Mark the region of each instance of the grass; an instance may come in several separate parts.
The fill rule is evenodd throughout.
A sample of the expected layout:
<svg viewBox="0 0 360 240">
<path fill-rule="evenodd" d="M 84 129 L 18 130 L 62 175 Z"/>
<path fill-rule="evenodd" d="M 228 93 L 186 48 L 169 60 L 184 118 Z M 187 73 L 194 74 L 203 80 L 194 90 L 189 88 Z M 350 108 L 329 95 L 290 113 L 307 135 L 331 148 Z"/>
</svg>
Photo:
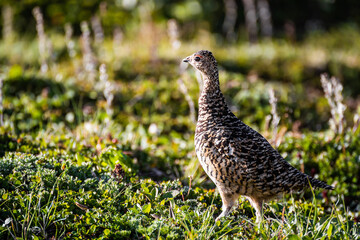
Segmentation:
<svg viewBox="0 0 360 240">
<path fill-rule="evenodd" d="M 4 77 L 3 100 L 4 125 L 0 127 L 0 239 L 251 239 L 360 239 L 359 211 L 360 201 L 359 177 L 360 145 L 359 130 L 352 121 L 354 114 L 359 112 L 356 96 L 358 92 L 357 77 L 359 73 L 357 47 L 353 52 L 340 48 L 338 42 L 346 36 L 335 31 L 322 35 L 321 41 L 315 36 L 310 36 L 301 43 L 296 44 L 279 40 L 263 42 L 251 47 L 243 42 L 225 46 L 215 41 L 214 37 L 205 32 L 191 42 L 182 42 L 181 49 L 173 50 L 167 38 L 158 39 L 156 60 L 149 54 L 153 47 L 150 35 L 145 45 L 150 48 L 140 48 L 135 36 L 126 36 L 116 54 L 112 49 L 112 41 L 107 37 L 101 46 L 92 45 L 93 53 L 96 57 L 96 66 L 105 63 L 109 79 L 116 89 L 112 103 L 113 114 L 109 114 L 106 97 L 100 84 L 87 82 L 86 71 L 82 65 L 82 54 L 79 40 L 74 37 L 76 57 L 68 57 L 64 37 L 56 33 L 48 34 L 53 42 L 54 57 L 49 60 L 50 72 L 41 73 L 36 39 L 28 37 L 18 38 L 12 43 L 0 41 L 1 73 Z M 301 195 L 288 195 L 278 201 L 272 201 L 265 205 L 265 217 L 260 226 L 255 225 L 254 211 L 244 197 L 239 199 L 239 205 L 229 217 L 215 223 L 214 218 L 220 214 L 221 200 L 212 183 L 205 175 L 194 153 L 194 124 L 191 120 L 187 98 L 197 102 L 199 89 L 194 71 L 188 70 L 182 75 L 188 96 L 184 96 L 177 84 L 179 63 L 182 58 L 201 48 L 211 49 L 217 58 L 220 66 L 221 87 L 234 113 L 245 122 L 269 138 L 273 137 L 266 119 L 272 118 L 267 89 L 272 86 L 278 99 L 277 111 L 280 118 L 279 131 L 284 130 L 278 150 L 292 165 L 335 186 L 335 191 L 308 191 Z M 319 72 L 327 71 L 340 77 L 344 86 L 345 118 L 346 122 L 344 134 L 337 134 L 329 129 L 330 109 L 321 89 Z M 358 38 L 358 34 L 353 33 L 351 38 Z M 338 32 L 356 30 L 346 29 Z"/>
<path fill-rule="evenodd" d="M 218 222 L 214 222 L 214 216 L 220 213 L 221 199 L 214 190 L 207 190 L 197 187 L 191 189 L 178 181 L 166 181 L 158 183 L 148 179 L 142 179 L 126 174 L 122 180 L 112 177 L 95 164 L 84 163 L 76 167 L 71 163 L 76 156 L 58 156 L 50 158 L 44 154 L 37 156 L 29 154 L 10 154 L 1 163 L 1 172 L 9 175 L 3 174 L 1 181 L 8 193 L 2 193 L 1 214 L 10 214 L 2 225 L 1 233 L 3 237 L 19 237 L 23 239 L 46 239 L 50 237 L 70 239 L 79 238 L 115 238 L 206 239 L 260 238 L 267 239 L 327 239 L 358 239 L 359 226 L 351 220 L 346 210 L 342 209 L 340 201 L 330 204 L 331 212 L 324 210 L 315 193 L 310 201 L 306 201 L 292 197 L 287 201 L 271 202 L 265 208 L 265 219 L 259 228 L 254 223 L 255 218 L 249 203 L 241 197 L 239 204 L 233 215 Z"/>
</svg>

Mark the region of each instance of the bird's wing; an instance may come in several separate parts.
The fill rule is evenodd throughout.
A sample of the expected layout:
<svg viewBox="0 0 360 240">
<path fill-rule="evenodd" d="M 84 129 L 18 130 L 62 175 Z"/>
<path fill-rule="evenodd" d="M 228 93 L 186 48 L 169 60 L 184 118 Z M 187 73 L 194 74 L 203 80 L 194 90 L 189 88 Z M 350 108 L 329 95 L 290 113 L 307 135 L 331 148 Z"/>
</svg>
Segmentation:
<svg viewBox="0 0 360 240">
<path fill-rule="evenodd" d="M 285 161 L 282 157 L 270 144 L 263 136 L 248 126 L 244 125 L 242 129 L 238 130 L 230 129 L 218 131 L 218 137 L 215 139 L 222 139 L 215 142 L 215 146 L 226 161 L 228 161 L 232 171 L 228 171 L 229 173 L 228 179 L 237 181 L 239 178 L 232 178 L 231 175 L 240 175 L 242 179 L 246 179 L 247 183 L 251 183 L 259 190 L 270 195 L 274 195 L 282 192 L 286 192 L 292 190 L 302 189 L 305 185 L 307 180 L 306 175 L 302 173 Z"/>
</svg>

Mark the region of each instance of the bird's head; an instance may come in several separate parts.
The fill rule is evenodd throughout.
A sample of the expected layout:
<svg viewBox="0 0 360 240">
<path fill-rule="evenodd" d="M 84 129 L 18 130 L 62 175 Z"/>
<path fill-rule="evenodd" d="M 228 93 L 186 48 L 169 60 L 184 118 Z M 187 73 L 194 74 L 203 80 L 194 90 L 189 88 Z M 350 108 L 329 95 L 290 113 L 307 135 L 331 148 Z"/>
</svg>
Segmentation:
<svg viewBox="0 0 360 240">
<path fill-rule="evenodd" d="M 201 50 L 189 56 L 182 60 L 184 61 L 182 62 L 186 62 L 192 65 L 193 67 L 201 72 L 206 75 L 213 74 L 218 71 L 217 70 L 217 63 L 214 57 L 210 51 L 206 50 Z"/>
</svg>

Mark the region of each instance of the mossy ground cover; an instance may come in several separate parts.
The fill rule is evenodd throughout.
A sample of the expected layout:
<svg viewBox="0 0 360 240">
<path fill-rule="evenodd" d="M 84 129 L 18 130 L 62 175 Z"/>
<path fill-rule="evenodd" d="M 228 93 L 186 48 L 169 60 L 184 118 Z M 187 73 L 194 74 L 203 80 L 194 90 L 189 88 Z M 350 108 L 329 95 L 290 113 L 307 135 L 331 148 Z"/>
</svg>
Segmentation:
<svg viewBox="0 0 360 240">
<path fill-rule="evenodd" d="M 215 41 L 210 34 L 182 44 L 180 49 L 174 51 L 166 37 L 157 42 L 157 56 L 150 55 L 154 48 L 150 38 L 144 48 L 140 49 L 134 37 L 125 38 L 115 53 L 112 40 L 107 37 L 102 44 L 92 44 L 95 59 L 95 79 L 91 81 L 83 63 L 80 41 L 75 40 L 75 57 L 68 56 L 65 38 L 57 33 L 48 34 L 53 42 L 53 57 L 48 59 L 49 71 L 41 72 L 36 39 L 17 38 L 12 42 L 0 42 L 4 123 L 0 128 L 0 239 L 271 239 L 359 239 L 360 179 L 360 131 L 352 117 L 359 112 L 357 95 L 359 91 L 356 79 L 359 73 L 360 60 L 356 52 L 337 47 L 338 32 L 323 36 L 322 42 L 311 36 L 298 44 L 277 40 L 264 42 L 254 46 L 243 43 L 224 45 Z M 182 58 L 201 48 L 210 48 L 219 61 L 221 86 L 231 108 L 238 117 L 270 139 L 280 139 L 279 151 L 291 164 L 307 173 L 335 186 L 333 191 L 308 191 L 299 195 L 287 195 L 278 201 L 269 202 L 265 207 L 265 220 L 258 226 L 254 224 L 254 211 L 244 198 L 240 198 L 239 205 L 230 216 L 217 223 L 214 219 L 221 211 L 221 199 L 214 186 L 204 173 L 196 158 L 193 139 L 195 126 L 190 117 L 189 99 L 196 103 L 199 92 L 196 74 L 191 70 L 179 74 L 179 63 Z M 329 128 L 330 108 L 321 89 L 319 72 L 327 71 L 342 78 L 344 85 L 346 131 L 337 135 Z M 277 110 L 281 120 L 276 132 L 269 124 L 271 108 L 267 91 L 272 86 L 278 99 Z M 109 95 L 99 79 L 105 75 L 98 70 L 105 63 L 107 78 L 113 85 L 112 100 L 109 105 Z M 187 88 L 187 97 L 179 90 L 178 78 L 183 80 Z M 358 34 L 349 34 L 355 38 L 360 41 Z"/>
</svg>

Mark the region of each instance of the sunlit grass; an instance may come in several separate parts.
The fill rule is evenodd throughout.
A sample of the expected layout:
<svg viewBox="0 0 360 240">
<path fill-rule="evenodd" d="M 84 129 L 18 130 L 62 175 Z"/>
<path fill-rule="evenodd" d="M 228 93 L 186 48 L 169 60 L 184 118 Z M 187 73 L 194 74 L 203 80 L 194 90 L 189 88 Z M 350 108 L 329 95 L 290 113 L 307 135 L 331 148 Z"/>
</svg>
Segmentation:
<svg viewBox="0 0 360 240">
<path fill-rule="evenodd" d="M 160 34 L 158 39 L 135 32 L 125 36 L 115 52 L 112 39 L 107 36 L 101 46 L 92 43 L 92 50 L 96 58 L 96 72 L 101 64 L 105 64 L 109 79 L 117 85 L 112 106 L 113 114 L 108 114 L 105 92 L 98 84 L 98 71 L 95 83 L 88 82 L 83 65 L 80 39 L 73 36 L 76 54 L 72 59 L 68 56 L 64 36 L 60 33 L 46 33 L 52 42 L 53 52 L 48 72 L 41 74 L 37 39 L 16 36 L 12 43 L 0 41 L 1 74 L 4 78 L 4 126 L 0 127 L 0 237 L 6 239 L 16 238 L 27 239 L 74 239 L 78 238 L 99 239 L 336 239 L 359 239 L 360 229 L 358 218 L 359 178 L 359 130 L 352 125 L 353 115 L 360 110 L 350 106 L 345 114 L 348 124 L 343 134 L 335 134 L 328 129 L 330 110 L 321 90 L 319 71 L 328 71 L 343 76 L 345 101 L 354 102 L 353 94 L 359 63 L 357 44 L 353 52 L 336 46 L 340 35 L 336 33 L 326 35 L 320 40 L 309 37 L 299 44 L 281 40 L 264 41 L 252 46 L 245 42 L 225 44 L 207 32 L 202 32 L 192 41 L 182 41 L 179 49 L 173 49 L 165 34 Z M 287 196 L 282 200 L 269 202 L 265 208 L 265 217 L 260 226 L 255 225 L 254 211 L 244 198 L 240 198 L 239 205 L 230 216 L 215 223 L 214 219 L 220 214 L 221 200 L 213 185 L 201 168 L 194 151 L 194 136 L 195 124 L 191 121 L 188 104 L 177 83 L 180 59 L 200 49 L 210 49 L 217 58 L 220 68 L 221 87 L 234 113 L 245 122 L 268 137 L 272 137 L 266 121 L 271 112 L 268 93 L 269 87 L 273 88 L 278 99 L 277 111 L 281 119 L 278 127 L 286 130 L 278 150 L 292 165 L 335 186 L 335 190 L 322 195 L 318 192 L 301 196 Z M 189 96 L 196 104 L 199 92 L 195 71 L 189 69 L 183 73 Z M 118 163 L 124 171 L 125 176 L 115 177 L 111 172 Z M 165 31 L 161 26 L 157 26 L 158 31 Z M 359 34 L 349 34 L 357 39 Z M 152 57 L 153 50 L 158 54 Z"/>
</svg>

